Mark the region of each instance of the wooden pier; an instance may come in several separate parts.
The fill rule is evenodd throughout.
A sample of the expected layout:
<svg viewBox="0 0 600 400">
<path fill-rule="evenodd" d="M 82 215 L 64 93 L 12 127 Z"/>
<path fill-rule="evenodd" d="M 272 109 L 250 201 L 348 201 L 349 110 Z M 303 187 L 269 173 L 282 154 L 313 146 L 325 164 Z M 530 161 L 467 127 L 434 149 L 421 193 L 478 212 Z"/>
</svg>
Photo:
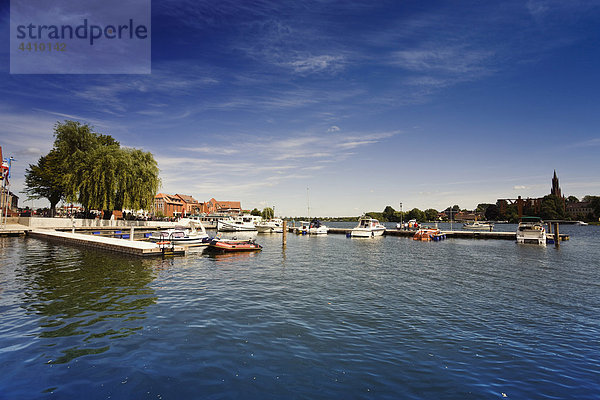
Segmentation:
<svg viewBox="0 0 600 400">
<path fill-rule="evenodd" d="M 92 248 L 97 249 L 144 257 L 170 255 L 185 255 L 186 249 L 181 246 L 168 246 L 164 248 L 155 243 L 96 236 L 85 234 L 47 230 L 32 230 L 27 234 L 33 237 Z"/>
</svg>

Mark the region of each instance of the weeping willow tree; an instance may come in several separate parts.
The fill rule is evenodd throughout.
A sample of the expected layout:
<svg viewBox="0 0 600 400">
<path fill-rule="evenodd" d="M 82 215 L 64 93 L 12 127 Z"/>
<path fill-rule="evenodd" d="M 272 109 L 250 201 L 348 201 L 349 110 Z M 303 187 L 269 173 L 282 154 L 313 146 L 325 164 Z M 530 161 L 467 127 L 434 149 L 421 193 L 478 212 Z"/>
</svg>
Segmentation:
<svg viewBox="0 0 600 400">
<path fill-rule="evenodd" d="M 136 149 L 125 149 L 113 146 L 100 146 L 88 154 L 88 162 L 82 167 L 78 169 L 78 174 L 72 176 L 73 192 L 77 194 L 77 201 L 89 209 L 120 210 L 124 208 L 137 210 L 142 209 L 151 209 L 154 197 L 158 190 L 160 182 L 158 176 L 158 166 L 151 153 Z"/>
<path fill-rule="evenodd" d="M 119 143 L 109 135 L 105 135 L 93 132 L 91 126 L 72 121 L 56 124 L 54 146 L 50 153 L 60 160 L 59 165 L 53 170 L 53 174 L 58 176 L 54 183 L 65 200 L 79 203 L 87 209 L 107 210 L 111 215 L 113 210 L 132 209 L 150 209 L 160 184 L 158 166 L 152 154 L 138 149 L 121 148 Z"/>
</svg>

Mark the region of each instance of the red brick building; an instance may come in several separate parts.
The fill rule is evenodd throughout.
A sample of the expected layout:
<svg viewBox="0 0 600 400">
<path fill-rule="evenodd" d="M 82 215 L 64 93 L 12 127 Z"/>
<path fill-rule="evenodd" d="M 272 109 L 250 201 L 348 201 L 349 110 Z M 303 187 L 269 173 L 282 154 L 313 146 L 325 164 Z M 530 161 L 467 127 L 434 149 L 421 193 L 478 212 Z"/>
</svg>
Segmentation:
<svg viewBox="0 0 600 400">
<path fill-rule="evenodd" d="M 171 217 L 178 216 L 182 215 L 185 207 L 184 203 L 179 197 L 162 193 L 160 193 L 155 196 L 154 203 L 154 214 L 159 215 L 161 214 L 166 217 Z"/>
<path fill-rule="evenodd" d="M 208 201 L 203 203 L 199 202 L 190 195 L 177 194 L 172 195 L 160 193 L 155 196 L 154 203 L 154 214 L 158 216 L 161 212 L 163 216 L 168 217 L 191 215 L 223 213 L 236 215 L 242 213 L 241 202 L 237 201 L 218 201 L 212 198 Z"/>
</svg>

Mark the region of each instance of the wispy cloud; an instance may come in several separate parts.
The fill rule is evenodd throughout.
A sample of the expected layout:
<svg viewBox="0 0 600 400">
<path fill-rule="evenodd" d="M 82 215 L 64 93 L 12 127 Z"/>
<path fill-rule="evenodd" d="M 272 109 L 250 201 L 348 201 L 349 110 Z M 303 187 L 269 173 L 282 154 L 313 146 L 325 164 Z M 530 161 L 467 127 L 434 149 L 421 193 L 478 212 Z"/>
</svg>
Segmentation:
<svg viewBox="0 0 600 400">
<path fill-rule="evenodd" d="M 471 80 L 473 76 L 479 77 L 483 74 L 490 73 L 490 68 L 489 64 L 494 54 L 493 52 L 479 49 L 470 49 L 465 46 L 450 46 L 434 44 L 429 44 L 416 49 L 395 51 L 391 55 L 391 64 L 404 69 L 419 73 L 436 72 L 454 75 L 462 75 L 469 74 Z"/>
<path fill-rule="evenodd" d="M 315 73 L 326 71 L 333 72 L 340 70 L 344 64 L 344 57 L 339 55 L 322 55 L 318 56 L 309 56 L 285 63 L 285 64 L 290 66 L 295 72 L 300 74 Z"/>
</svg>

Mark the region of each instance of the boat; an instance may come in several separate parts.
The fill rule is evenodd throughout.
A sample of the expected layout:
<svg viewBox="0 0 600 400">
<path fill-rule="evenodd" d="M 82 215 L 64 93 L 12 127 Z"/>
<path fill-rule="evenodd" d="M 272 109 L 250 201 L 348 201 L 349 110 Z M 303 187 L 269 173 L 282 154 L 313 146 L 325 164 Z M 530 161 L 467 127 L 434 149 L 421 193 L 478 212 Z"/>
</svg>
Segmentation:
<svg viewBox="0 0 600 400">
<path fill-rule="evenodd" d="M 283 220 L 278 218 L 274 219 L 263 221 L 259 222 L 256 226 L 258 233 L 283 233 Z"/>
<path fill-rule="evenodd" d="M 445 234 L 441 233 L 440 229 L 434 228 L 429 228 L 425 227 L 418 230 L 413 237 L 413 240 L 428 241 L 438 241 L 443 240 L 447 237 Z"/>
<path fill-rule="evenodd" d="M 371 218 L 367 216 L 364 216 L 359 219 L 358 225 L 350 232 L 350 237 L 369 237 L 382 236 L 386 229 L 385 226 L 376 219 Z"/>
<path fill-rule="evenodd" d="M 231 217 L 228 219 L 217 220 L 217 231 L 257 231 L 257 224 L 261 218 L 257 216 L 249 215 L 243 215 L 239 216 Z"/>
<path fill-rule="evenodd" d="M 468 230 L 479 230 L 492 231 L 494 226 L 495 225 L 491 222 L 485 222 L 475 221 L 471 223 L 464 223 L 462 228 Z"/>
<path fill-rule="evenodd" d="M 328 232 L 328 227 L 322 224 L 317 218 L 313 218 L 308 225 L 307 232 L 307 233 L 312 235 L 327 234 Z"/>
<path fill-rule="evenodd" d="M 180 226 L 152 233 L 152 234 L 148 239 L 153 242 L 161 243 L 170 242 L 171 244 L 196 245 L 208 245 L 212 238 L 207 234 L 202 224 L 194 222 L 189 222 L 189 228 L 184 226 Z M 200 230 L 195 229 L 197 224 L 199 226 Z M 178 222 L 187 222 L 181 220 Z"/>
<path fill-rule="evenodd" d="M 575 225 L 582 226 L 587 226 L 588 224 L 588 223 L 581 221 L 577 221 L 576 220 Z"/>
<path fill-rule="evenodd" d="M 546 246 L 546 232 L 543 223 L 540 218 L 536 217 L 522 217 L 517 229 L 516 234 L 516 239 L 517 243 L 525 244 L 530 243 Z"/>
<path fill-rule="evenodd" d="M 244 252 L 261 251 L 263 247 L 257 243 L 256 243 L 254 239 L 243 240 L 231 239 L 215 238 L 209 242 L 209 249 L 213 251 L 220 252 Z"/>
</svg>

